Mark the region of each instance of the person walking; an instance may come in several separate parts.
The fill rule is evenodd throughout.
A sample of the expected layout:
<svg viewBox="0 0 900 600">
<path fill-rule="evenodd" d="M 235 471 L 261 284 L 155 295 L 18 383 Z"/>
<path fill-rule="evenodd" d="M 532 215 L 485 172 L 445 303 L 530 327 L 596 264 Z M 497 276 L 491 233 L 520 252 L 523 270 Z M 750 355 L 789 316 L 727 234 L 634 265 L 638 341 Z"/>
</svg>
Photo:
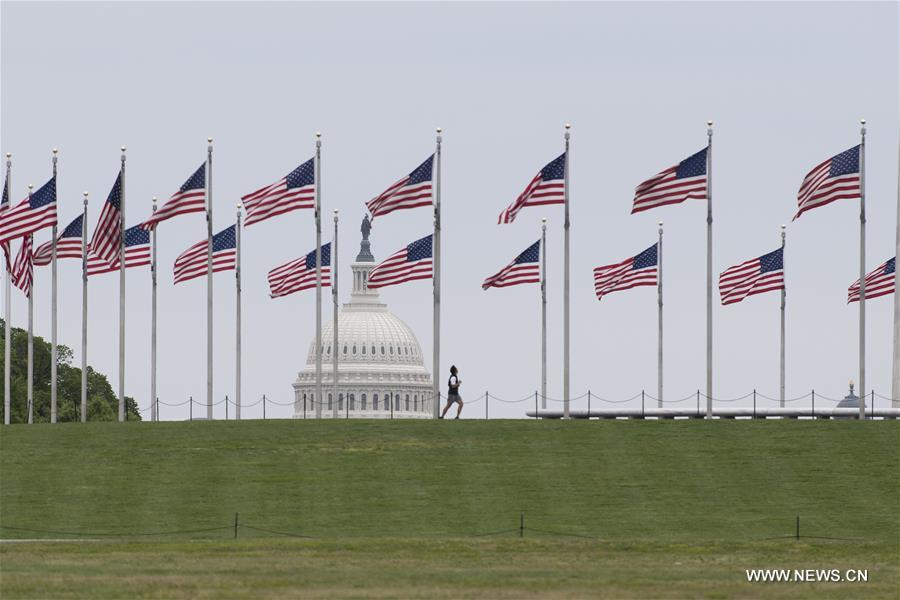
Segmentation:
<svg viewBox="0 0 900 600">
<path fill-rule="evenodd" d="M 459 388 L 461 384 L 461 381 L 458 377 L 458 370 L 454 364 L 450 369 L 451 374 L 448 383 L 448 388 L 447 403 L 440 417 L 442 420 L 453 404 L 457 403 L 457 411 L 455 419 L 459 419 L 463 406 L 463 401 L 459 393 Z"/>
</svg>

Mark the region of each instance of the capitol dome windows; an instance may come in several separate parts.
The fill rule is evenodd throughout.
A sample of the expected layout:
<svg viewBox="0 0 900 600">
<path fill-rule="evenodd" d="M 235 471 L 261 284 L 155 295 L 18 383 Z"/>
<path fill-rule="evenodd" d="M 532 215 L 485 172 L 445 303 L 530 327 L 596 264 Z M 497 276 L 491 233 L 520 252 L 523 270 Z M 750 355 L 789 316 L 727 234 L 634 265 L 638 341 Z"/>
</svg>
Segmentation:
<svg viewBox="0 0 900 600">
<path fill-rule="evenodd" d="M 364 345 L 362 345 L 361 349 L 362 355 L 366 355 L 366 346 Z"/>
<path fill-rule="evenodd" d="M 353 345 L 352 350 L 352 354 L 355 356 L 357 353 L 357 346 L 355 345 Z"/>
</svg>

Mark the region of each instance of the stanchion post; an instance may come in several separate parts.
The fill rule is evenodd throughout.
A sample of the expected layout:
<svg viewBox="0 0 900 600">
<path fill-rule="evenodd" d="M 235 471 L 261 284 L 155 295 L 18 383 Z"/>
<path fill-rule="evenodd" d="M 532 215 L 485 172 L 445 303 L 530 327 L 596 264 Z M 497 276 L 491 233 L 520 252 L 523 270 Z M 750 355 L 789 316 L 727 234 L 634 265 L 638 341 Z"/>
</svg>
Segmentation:
<svg viewBox="0 0 900 600">
<path fill-rule="evenodd" d="M 227 422 L 228 418 L 228 409 L 229 399 L 227 394 L 226 393 L 225 400 L 225 419 Z"/>
<path fill-rule="evenodd" d="M 263 409 L 263 420 L 267 419 L 266 418 L 266 395 L 264 394 L 262 399 Z"/>
<path fill-rule="evenodd" d="M 193 403 L 192 396 L 189 396 L 189 420 L 192 421 L 192 415 Z"/>
<path fill-rule="evenodd" d="M 814 388 L 811 392 L 811 398 L 812 412 L 814 418 L 815 416 L 815 393 Z"/>
<path fill-rule="evenodd" d="M 641 396 L 642 413 L 641 414 L 642 418 L 646 417 L 645 416 L 645 390 L 642 389 Z"/>
<path fill-rule="evenodd" d="M 874 419 L 874 403 L 875 397 L 874 390 L 871 390 L 871 398 L 870 405 L 871 403 L 870 414 L 870 418 Z"/>
<path fill-rule="evenodd" d="M 699 388 L 696 393 L 697 413 L 698 418 L 700 414 L 700 395 Z"/>
<path fill-rule="evenodd" d="M 537 420 L 538 416 L 538 393 L 536 389 L 535 394 L 535 417 Z"/>
<path fill-rule="evenodd" d="M 753 417 L 755 420 L 756 416 L 756 390 L 754 387 L 753 392 Z"/>
<path fill-rule="evenodd" d="M 485 393 L 485 420 L 488 420 L 489 416 L 488 407 L 489 399 L 489 395 L 487 390 Z"/>
<path fill-rule="evenodd" d="M 303 402 L 303 418 L 306 419 L 307 417 L 307 403 L 306 396 L 304 393 Z"/>
<path fill-rule="evenodd" d="M 587 417 L 589 421 L 591 414 L 591 392 L 589 389 L 587 393 L 588 404 L 588 408 Z"/>
</svg>

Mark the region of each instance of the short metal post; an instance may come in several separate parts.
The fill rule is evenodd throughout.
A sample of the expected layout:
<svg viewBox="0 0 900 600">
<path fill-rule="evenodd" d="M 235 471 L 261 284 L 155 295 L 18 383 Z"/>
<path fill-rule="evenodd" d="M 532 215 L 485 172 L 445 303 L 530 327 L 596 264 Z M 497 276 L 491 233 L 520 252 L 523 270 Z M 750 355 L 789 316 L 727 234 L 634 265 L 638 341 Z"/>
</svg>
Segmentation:
<svg viewBox="0 0 900 600">
<path fill-rule="evenodd" d="M 812 410 L 813 417 L 815 417 L 815 393 L 814 388 L 811 392 L 811 396 Z"/>
<path fill-rule="evenodd" d="M 537 420 L 538 416 L 538 393 L 539 392 L 535 391 L 535 417 Z"/>
<path fill-rule="evenodd" d="M 266 395 L 264 394 L 262 399 L 263 409 L 263 420 L 267 419 L 266 418 Z"/>
<path fill-rule="evenodd" d="M 798 515 L 796 517 L 796 521 L 795 538 L 798 542 L 800 538 L 800 516 Z"/>
<path fill-rule="evenodd" d="M 699 388 L 696 393 L 697 413 L 698 418 L 700 415 L 700 395 Z"/>
<path fill-rule="evenodd" d="M 520 526 L 519 530 L 520 534 L 520 538 L 524 537 L 524 512 L 520 512 Z"/>
<path fill-rule="evenodd" d="M 239 516 L 237 512 L 235 513 L 234 526 L 234 539 L 238 538 Z"/>
<path fill-rule="evenodd" d="M 193 403 L 192 396 L 189 396 L 189 420 L 192 421 L 192 413 Z"/>
<path fill-rule="evenodd" d="M 226 393 L 225 400 L 225 419 L 227 422 L 228 418 L 228 409 L 229 399 L 227 394 Z"/>
<path fill-rule="evenodd" d="M 874 398 L 875 400 L 874 390 L 872 390 L 871 393 L 871 399 L 870 404 L 871 402 L 870 414 L 870 418 L 874 419 Z"/>
<path fill-rule="evenodd" d="M 589 389 L 587 393 L 588 395 L 588 409 L 587 418 L 590 419 L 591 415 L 591 392 Z"/>
<path fill-rule="evenodd" d="M 486 391 L 485 394 L 485 420 L 489 420 L 489 412 L 488 408 L 489 396 L 488 391 Z"/>
<path fill-rule="evenodd" d="M 645 392 L 642 388 L 641 397 L 642 410 L 641 415 L 643 419 L 645 416 Z"/>
<path fill-rule="evenodd" d="M 753 392 L 753 417 L 755 420 L 757 414 L 756 409 L 756 401 L 757 403 L 756 394 L 756 390 L 754 387 Z"/>
</svg>

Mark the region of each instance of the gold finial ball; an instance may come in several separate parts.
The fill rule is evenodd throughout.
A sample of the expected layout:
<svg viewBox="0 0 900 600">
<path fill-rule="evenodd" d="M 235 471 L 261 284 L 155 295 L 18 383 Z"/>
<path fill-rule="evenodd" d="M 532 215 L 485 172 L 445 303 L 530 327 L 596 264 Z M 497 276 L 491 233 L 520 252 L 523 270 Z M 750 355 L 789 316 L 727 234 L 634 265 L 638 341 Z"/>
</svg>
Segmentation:
<svg viewBox="0 0 900 600">
<path fill-rule="evenodd" d="M 9 152 L 6 153 L 6 158 L 9 159 L 11 158 L 12 154 Z"/>
<path fill-rule="evenodd" d="M 713 121 L 711 120 L 707 120 L 707 123 L 708 127 L 712 127 L 713 125 Z"/>
<path fill-rule="evenodd" d="M 52 151 L 52 152 L 55 156 L 58 152 L 58 148 L 53 148 Z"/>
<path fill-rule="evenodd" d="M 542 224 L 546 224 L 547 223 L 547 219 L 546 217 L 542 217 L 541 220 Z"/>
<path fill-rule="evenodd" d="M 565 129 L 568 130 L 572 127 L 570 123 L 566 123 L 565 125 Z"/>
<path fill-rule="evenodd" d="M 207 140 L 209 144 L 212 144 L 213 140 L 213 138 L 212 137 L 208 137 Z"/>
<path fill-rule="evenodd" d="M 241 202 L 237 202 L 236 205 L 237 210 L 240 211 L 242 208 L 242 204 Z"/>
<path fill-rule="evenodd" d="M 86 199 L 88 197 L 89 193 L 87 191 L 83 191 L 83 195 L 85 198 Z"/>
<path fill-rule="evenodd" d="M 442 128 L 437 126 L 436 131 L 438 134 L 442 133 Z"/>
<path fill-rule="evenodd" d="M 317 138 L 321 138 L 322 137 L 322 133 L 320 131 L 316 131 L 315 133 L 315 137 Z"/>
</svg>

